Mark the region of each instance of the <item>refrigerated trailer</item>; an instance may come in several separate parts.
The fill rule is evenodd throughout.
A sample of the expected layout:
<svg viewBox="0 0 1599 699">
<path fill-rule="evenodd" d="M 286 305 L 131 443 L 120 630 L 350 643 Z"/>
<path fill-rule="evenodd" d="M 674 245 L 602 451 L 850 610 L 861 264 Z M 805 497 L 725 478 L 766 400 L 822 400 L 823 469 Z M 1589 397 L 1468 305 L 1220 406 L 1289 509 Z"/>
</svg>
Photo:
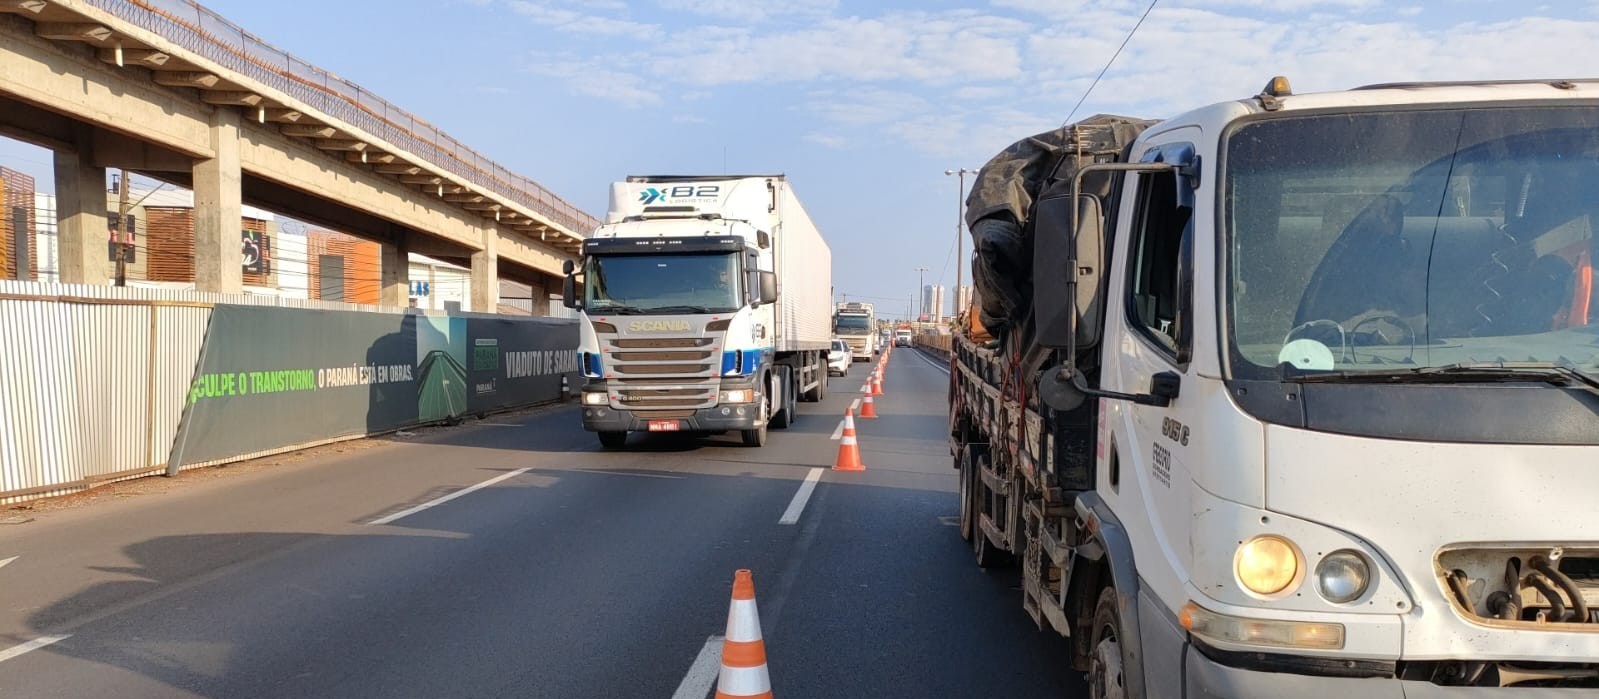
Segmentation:
<svg viewBox="0 0 1599 699">
<path fill-rule="evenodd" d="M 581 266 L 569 264 L 563 291 L 567 306 L 580 309 L 580 363 L 587 381 L 582 390 L 583 424 L 608 448 L 623 447 L 630 432 L 738 432 L 747 446 L 764 445 L 769 427 L 785 428 L 794 420 L 796 401 L 821 401 L 827 386 L 826 356 L 830 347 L 831 263 L 829 247 L 782 174 L 747 176 L 634 176 L 612 185 L 606 221 L 584 242 Z"/>
<path fill-rule="evenodd" d="M 1295 96 L 1280 77 L 1257 97 L 1213 105 L 1159 122 L 1098 119 L 1066 127 L 1053 171 L 1018 216 L 972 200 L 979 252 L 1031 238 L 1030 312 L 982 319 L 1004 339 L 987 345 L 955 337 L 950 388 L 952 451 L 960 477 L 961 531 L 981 566 L 1019 566 L 1024 608 L 1040 626 L 1069 637 L 1073 664 L 1087 672 L 1093 697 L 1576 697 L 1599 693 L 1599 296 L 1594 285 L 1599 194 L 1599 81 L 1392 85 Z M 1010 292 L 980 257 L 974 278 L 996 295 Z"/>
</svg>

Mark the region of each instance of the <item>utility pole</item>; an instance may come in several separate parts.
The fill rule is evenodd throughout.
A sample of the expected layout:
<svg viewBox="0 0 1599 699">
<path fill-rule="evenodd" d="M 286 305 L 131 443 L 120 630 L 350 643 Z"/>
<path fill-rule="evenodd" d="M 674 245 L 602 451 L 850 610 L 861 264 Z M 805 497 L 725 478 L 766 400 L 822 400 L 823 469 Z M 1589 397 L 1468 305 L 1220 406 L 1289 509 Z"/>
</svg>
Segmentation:
<svg viewBox="0 0 1599 699">
<path fill-rule="evenodd" d="M 957 245 L 956 254 L 957 276 L 954 291 L 954 313 L 957 318 L 961 315 L 962 310 L 960 306 L 962 294 L 962 274 L 964 263 L 962 252 L 962 237 L 964 221 L 964 174 L 972 174 L 976 176 L 978 169 L 961 168 L 957 170 L 945 169 L 945 175 L 958 175 L 957 210 L 956 241 Z"/>
<path fill-rule="evenodd" d="M 926 314 L 927 293 L 924 282 L 924 275 L 929 269 L 925 267 L 919 267 L 914 270 L 918 272 L 918 283 L 917 292 L 920 296 L 919 312 L 916 318 L 916 323 L 921 323 L 923 318 Z"/>
<path fill-rule="evenodd" d="M 130 240 L 132 233 L 129 223 L 130 197 L 129 193 L 130 183 L 127 169 L 121 169 L 118 181 L 119 209 L 116 234 L 115 286 L 126 287 L 127 252 L 131 245 Z"/>
</svg>

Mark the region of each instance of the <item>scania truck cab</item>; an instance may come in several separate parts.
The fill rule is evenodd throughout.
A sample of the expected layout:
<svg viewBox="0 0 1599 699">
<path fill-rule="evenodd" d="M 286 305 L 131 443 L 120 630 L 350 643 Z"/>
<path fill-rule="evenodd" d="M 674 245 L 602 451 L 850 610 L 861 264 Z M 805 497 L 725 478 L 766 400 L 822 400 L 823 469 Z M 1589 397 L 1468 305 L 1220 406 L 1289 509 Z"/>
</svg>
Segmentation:
<svg viewBox="0 0 1599 699">
<path fill-rule="evenodd" d="M 1599 301 L 1594 282 L 1599 196 L 1599 83 L 1592 81 L 1395 85 L 1296 96 L 1280 78 L 1256 98 L 1226 102 L 1153 123 L 1125 148 L 1056 181 L 1035 204 L 1032 311 L 999 353 L 958 341 L 952 397 L 956 461 L 962 472 L 963 524 L 982 564 L 1020 563 L 1028 612 L 1071 639 L 1095 697 L 1364 697 L 1570 697 L 1599 695 Z"/>
<path fill-rule="evenodd" d="M 564 292 L 568 305 L 581 310 L 579 361 L 587 381 L 582 391 L 583 425 L 610 448 L 623 446 L 629 432 L 739 433 L 748 446 L 764 445 L 768 427 L 784 428 L 793 421 L 797 400 L 820 400 L 826 386 L 827 320 L 831 260 L 826 245 L 780 175 L 740 177 L 633 177 L 613 185 L 608 219 L 584 243 L 581 267 L 569 265 Z"/>
</svg>

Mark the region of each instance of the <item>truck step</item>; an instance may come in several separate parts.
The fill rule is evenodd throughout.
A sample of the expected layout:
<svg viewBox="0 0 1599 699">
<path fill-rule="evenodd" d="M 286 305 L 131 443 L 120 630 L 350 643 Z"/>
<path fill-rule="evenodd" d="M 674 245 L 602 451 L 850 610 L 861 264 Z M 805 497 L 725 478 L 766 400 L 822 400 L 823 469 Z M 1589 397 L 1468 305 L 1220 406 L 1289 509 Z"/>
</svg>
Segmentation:
<svg viewBox="0 0 1599 699">
<path fill-rule="evenodd" d="M 1024 607 L 1030 606 L 1035 607 L 1050 624 L 1052 628 L 1063 636 L 1069 637 L 1071 633 L 1071 627 L 1063 610 L 1050 595 L 1032 578 L 1027 578 L 1023 580 L 1024 592 Z M 1035 622 L 1038 620 L 1035 614 Z"/>
</svg>

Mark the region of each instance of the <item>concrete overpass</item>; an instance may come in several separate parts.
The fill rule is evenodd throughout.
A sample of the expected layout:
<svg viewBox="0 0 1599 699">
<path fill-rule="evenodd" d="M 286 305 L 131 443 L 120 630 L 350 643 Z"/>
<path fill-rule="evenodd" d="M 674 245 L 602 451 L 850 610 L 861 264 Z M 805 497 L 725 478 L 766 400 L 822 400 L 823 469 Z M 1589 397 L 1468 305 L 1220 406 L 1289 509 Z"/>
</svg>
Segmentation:
<svg viewBox="0 0 1599 699">
<path fill-rule="evenodd" d="M 383 303 L 406 304 L 408 251 L 454 261 L 471 267 L 473 308 L 495 308 L 500 275 L 554 293 L 563 260 L 573 258 L 595 219 L 528 179 L 510 171 L 369 92 L 279 50 L 189 0 L 0 0 L 0 133 L 54 150 L 62 282 L 103 284 L 112 275 L 107 256 L 106 168 L 124 168 L 191 188 L 195 193 L 196 286 L 200 291 L 237 292 L 241 288 L 240 206 L 247 203 L 383 243 Z"/>
</svg>

